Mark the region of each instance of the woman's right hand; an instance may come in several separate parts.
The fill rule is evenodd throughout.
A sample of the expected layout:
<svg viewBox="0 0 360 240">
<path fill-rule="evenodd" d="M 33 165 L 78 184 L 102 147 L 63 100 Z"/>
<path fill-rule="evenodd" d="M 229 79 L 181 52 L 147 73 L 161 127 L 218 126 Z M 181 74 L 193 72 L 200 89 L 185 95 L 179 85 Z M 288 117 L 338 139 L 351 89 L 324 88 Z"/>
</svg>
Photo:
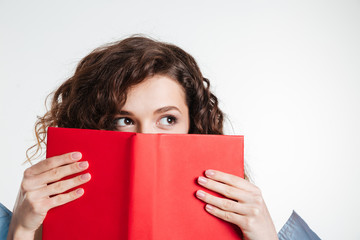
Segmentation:
<svg viewBox="0 0 360 240">
<path fill-rule="evenodd" d="M 78 162 L 82 157 L 81 153 L 75 152 L 45 159 L 25 170 L 18 196 L 14 208 L 13 216 L 9 228 L 8 239 L 34 239 L 36 230 L 40 227 L 43 222 L 48 211 L 55 207 L 69 202 L 81 197 L 84 193 L 83 189 L 79 188 L 67 193 L 62 193 L 68 190 L 85 183 L 89 181 L 91 177 L 89 172 L 69 179 L 58 181 L 67 176 L 86 170 L 89 162 L 83 161 Z"/>
</svg>

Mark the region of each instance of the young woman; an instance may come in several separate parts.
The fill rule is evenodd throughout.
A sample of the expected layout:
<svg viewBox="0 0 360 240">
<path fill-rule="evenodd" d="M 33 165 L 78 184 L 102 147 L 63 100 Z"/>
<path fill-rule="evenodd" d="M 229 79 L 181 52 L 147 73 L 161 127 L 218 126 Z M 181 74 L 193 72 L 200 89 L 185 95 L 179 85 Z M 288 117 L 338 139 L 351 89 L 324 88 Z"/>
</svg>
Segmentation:
<svg viewBox="0 0 360 240">
<path fill-rule="evenodd" d="M 141 37 L 132 37 L 98 48 L 80 61 L 73 76 L 63 83 L 54 93 L 50 110 L 37 121 L 35 129 L 38 143 L 35 147 L 39 151 L 46 140 L 46 131 L 49 126 L 54 127 L 97 129 L 120 131 L 129 131 L 143 133 L 223 134 L 223 114 L 219 108 L 217 98 L 211 93 L 209 81 L 203 77 L 195 60 L 187 53 L 176 46 Z M 83 188 L 77 186 L 92 180 L 90 174 L 86 172 L 89 163 L 81 160 L 82 156 L 78 151 L 46 159 L 25 170 L 18 197 L 9 229 L 8 239 L 30 239 L 39 238 L 43 220 L 50 209 L 77 199 L 84 194 Z M 248 181 L 236 176 L 215 170 L 208 169 L 205 177 L 198 177 L 198 183 L 211 191 L 223 194 L 227 198 L 219 198 L 213 195 L 199 190 L 196 195 L 199 199 L 207 204 L 205 209 L 209 214 L 236 225 L 242 230 L 245 239 L 277 239 L 277 234 L 269 213 L 259 189 Z M 80 172 L 85 173 L 80 176 L 60 181 L 63 177 Z M 68 193 L 62 193 L 71 188 L 76 189 Z"/>
</svg>

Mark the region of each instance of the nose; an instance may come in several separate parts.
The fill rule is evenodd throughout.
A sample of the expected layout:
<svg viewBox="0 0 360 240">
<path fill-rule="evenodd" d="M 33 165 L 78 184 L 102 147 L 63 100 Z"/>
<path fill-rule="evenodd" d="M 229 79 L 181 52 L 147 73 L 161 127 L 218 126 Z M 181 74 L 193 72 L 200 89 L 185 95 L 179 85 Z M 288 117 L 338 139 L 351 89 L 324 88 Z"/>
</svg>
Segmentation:
<svg viewBox="0 0 360 240">
<path fill-rule="evenodd" d="M 157 133 L 157 131 L 153 124 L 147 123 L 143 123 L 145 124 L 139 124 L 138 126 L 137 133 L 145 133 L 149 134 L 153 133 Z"/>
</svg>

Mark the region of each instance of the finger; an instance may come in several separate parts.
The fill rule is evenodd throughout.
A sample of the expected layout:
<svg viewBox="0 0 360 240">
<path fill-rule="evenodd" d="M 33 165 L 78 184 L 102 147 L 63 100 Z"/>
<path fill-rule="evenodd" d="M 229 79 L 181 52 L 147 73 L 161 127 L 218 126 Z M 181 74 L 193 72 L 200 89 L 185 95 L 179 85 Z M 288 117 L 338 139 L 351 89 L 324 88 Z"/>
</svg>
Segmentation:
<svg viewBox="0 0 360 240">
<path fill-rule="evenodd" d="M 196 196 L 201 200 L 209 204 L 225 211 L 233 212 L 241 215 L 245 215 L 249 214 L 249 208 L 244 204 L 242 204 L 233 200 L 217 197 L 203 191 L 199 190 L 196 192 Z"/>
<path fill-rule="evenodd" d="M 209 204 L 208 203 L 205 207 L 206 211 L 214 216 L 215 216 L 225 221 L 235 224 L 239 226 L 242 226 L 244 222 L 245 218 L 244 216 L 231 212 L 225 211 Z"/>
<path fill-rule="evenodd" d="M 39 175 L 34 176 L 32 179 L 33 186 L 39 186 L 57 181 L 67 176 L 78 173 L 87 169 L 89 165 L 87 161 L 80 161 L 82 162 L 77 162 L 63 166 L 55 168 L 52 169 L 46 172 Z"/>
<path fill-rule="evenodd" d="M 25 170 L 24 174 L 26 178 L 27 177 L 35 175 L 40 174 L 54 168 L 71 163 L 72 163 L 81 159 L 83 155 L 79 152 L 71 152 L 73 153 L 69 153 L 61 155 L 48 158 L 40 162 Z"/>
<path fill-rule="evenodd" d="M 57 195 L 48 199 L 45 204 L 47 207 L 47 209 L 50 209 L 67 203 L 79 198 L 80 197 L 84 194 L 84 190 L 83 188 L 79 188 L 75 190 L 68 193 L 62 194 Z"/>
<path fill-rule="evenodd" d="M 256 191 L 257 187 L 246 180 L 240 177 L 230 174 L 219 171 L 208 169 L 210 170 L 206 170 L 205 173 L 206 177 L 207 177 L 216 181 L 221 182 L 246 191 L 253 192 L 251 191 Z"/>
<path fill-rule="evenodd" d="M 203 177 L 200 176 L 198 179 L 198 183 L 202 186 L 208 189 L 218 193 L 226 197 L 243 203 L 249 202 L 252 200 L 251 199 L 248 193 L 241 189 L 236 188 L 220 182 L 214 181 L 214 180 Z"/>
<path fill-rule="evenodd" d="M 83 171 L 87 169 L 89 165 L 87 161 L 82 161 L 55 168 L 52 169 L 46 172 L 41 174 L 28 176 L 24 178 L 21 184 L 21 188 L 24 193 L 27 192 L 36 190 L 41 188 L 45 186 L 49 183 L 51 183 L 59 180 L 66 176 L 67 176 Z"/>
<path fill-rule="evenodd" d="M 39 196 L 40 198 L 54 195 L 60 194 L 68 190 L 85 183 L 89 181 L 91 177 L 90 173 L 86 173 L 66 180 L 60 181 L 59 181 L 42 188 L 39 192 Z"/>
</svg>

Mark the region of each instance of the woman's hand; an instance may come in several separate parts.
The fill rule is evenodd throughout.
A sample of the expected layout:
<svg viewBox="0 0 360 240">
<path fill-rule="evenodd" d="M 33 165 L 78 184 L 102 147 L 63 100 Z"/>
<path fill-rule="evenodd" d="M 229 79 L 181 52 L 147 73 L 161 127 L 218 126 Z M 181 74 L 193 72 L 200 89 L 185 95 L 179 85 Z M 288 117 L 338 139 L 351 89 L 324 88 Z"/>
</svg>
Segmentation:
<svg viewBox="0 0 360 240">
<path fill-rule="evenodd" d="M 278 239 L 274 225 L 264 201 L 260 190 L 256 186 L 241 178 L 233 175 L 213 170 L 207 170 L 205 173 L 206 177 L 198 177 L 198 183 L 204 187 L 225 196 L 226 198 L 217 197 L 203 191 L 199 190 L 196 192 L 196 196 L 207 204 L 205 208 L 207 212 L 219 218 L 239 226 L 242 231 L 244 239 L 250 239 L 252 240 L 259 239 L 263 240 L 268 239 Z"/>
<path fill-rule="evenodd" d="M 38 163 L 25 170 L 23 178 L 15 206 L 12 219 L 9 228 L 8 239 L 34 239 L 36 230 L 40 227 L 48 211 L 55 207 L 72 201 L 82 196 L 84 192 L 82 187 L 67 193 L 62 193 L 68 190 L 80 185 L 90 180 L 91 177 L 89 173 L 84 174 L 65 180 L 57 181 L 67 176 L 83 171 L 88 168 L 88 162 L 84 161 L 76 162 L 82 158 L 81 153 L 76 152 L 66 154 L 49 158 Z"/>
</svg>

